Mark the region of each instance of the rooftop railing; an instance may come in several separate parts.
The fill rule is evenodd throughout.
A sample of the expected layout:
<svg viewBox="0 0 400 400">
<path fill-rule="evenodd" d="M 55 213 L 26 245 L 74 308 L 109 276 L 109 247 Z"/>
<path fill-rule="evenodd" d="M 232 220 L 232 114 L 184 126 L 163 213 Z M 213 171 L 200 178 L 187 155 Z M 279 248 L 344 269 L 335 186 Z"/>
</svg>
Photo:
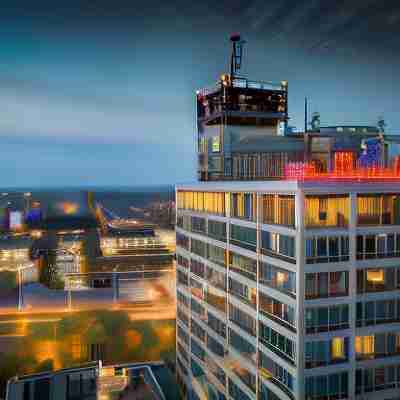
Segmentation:
<svg viewBox="0 0 400 400">
<path fill-rule="evenodd" d="M 235 77 L 226 85 L 236 88 L 254 89 L 263 90 L 274 90 L 287 91 L 288 86 L 286 81 L 277 82 L 248 80 L 247 78 Z M 218 81 L 215 85 L 205 88 L 200 89 L 195 93 L 198 95 L 207 96 L 217 92 L 221 89 L 221 83 L 222 81 Z"/>
<path fill-rule="evenodd" d="M 257 81 L 248 80 L 247 78 L 234 78 L 231 82 L 232 87 L 243 88 L 253 89 L 266 90 L 281 90 L 286 91 L 287 89 L 287 85 L 285 81 L 279 82 Z"/>
</svg>

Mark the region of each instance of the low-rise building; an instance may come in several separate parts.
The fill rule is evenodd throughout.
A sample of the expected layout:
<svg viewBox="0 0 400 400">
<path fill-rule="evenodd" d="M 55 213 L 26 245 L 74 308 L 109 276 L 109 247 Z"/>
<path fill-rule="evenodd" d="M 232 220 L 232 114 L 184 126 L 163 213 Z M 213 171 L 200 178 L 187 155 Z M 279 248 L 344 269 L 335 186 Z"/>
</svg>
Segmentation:
<svg viewBox="0 0 400 400">
<path fill-rule="evenodd" d="M 70 400 L 74 399 L 87 400 L 120 399 L 151 400 L 178 400 L 179 396 L 173 376 L 162 362 L 137 363 L 108 366 L 102 366 L 101 361 L 80 367 L 63 369 L 58 371 L 53 371 L 13 378 L 8 381 L 7 387 L 6 400 Z"/>
</svg>

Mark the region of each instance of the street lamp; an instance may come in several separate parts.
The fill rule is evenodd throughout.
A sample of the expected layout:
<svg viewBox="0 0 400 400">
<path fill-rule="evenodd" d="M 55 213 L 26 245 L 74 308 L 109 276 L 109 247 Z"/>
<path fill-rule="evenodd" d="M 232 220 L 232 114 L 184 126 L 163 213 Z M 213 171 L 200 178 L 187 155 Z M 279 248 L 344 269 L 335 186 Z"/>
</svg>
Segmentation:
<svg viewBox="0 0 400 400">
<path fill-rule="evenodd" d="M 18 311 L 22 311 L 23 309 L 23 296 L 22 289 L 23 291 L 22 284 L 22 269 L 20 265 L 19 264 L 17 268 L 18 276 L 18 289 L 19 287 L 18 294 Z"/>
</svg>

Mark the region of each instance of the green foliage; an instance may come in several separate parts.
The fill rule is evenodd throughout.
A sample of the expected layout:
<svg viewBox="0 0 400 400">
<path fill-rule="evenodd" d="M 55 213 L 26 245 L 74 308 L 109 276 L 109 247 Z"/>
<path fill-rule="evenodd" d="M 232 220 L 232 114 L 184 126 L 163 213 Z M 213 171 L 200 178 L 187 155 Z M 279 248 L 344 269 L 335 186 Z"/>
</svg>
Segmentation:
<svg viewBox="0 0 400 400">
<path fill-rule="evenodd" d="M 17 288 L 17 273 L 13 271 L 1 271 L 0 274 L 0 294 L 4 294 Z"/>
<path fill-rule="evenodd" d="M 125 332 L 130 327 L 131 323 L 128 316 L 126 312 L 120 311 L 108 311 L 104 310 L 96 313 L 96 317 L 99 322 L 104 326 L 105 331 L 109 337 L 113 337 L 117 334 Z"/>
<path fill-rule="evenodd" d="M 29 334 L 19 341 L 14 343 L 10 349 L 11 355 L 4 354 L 0 355 L 0 391 L 4 389 L 6 381 L 13 376 L 53 369 L 55 360 L 51 358 L 38 362 L 36 351 L 40 351 L 44 343 L 48 341 L 55 347 L 54 352 L 61 367 L 71 367 L 87 361 L 88 353 L 84 352 L 88 344 L 103 344 L 105 351 L 105 362 L 109 364 L 142 361 L 154 361 L 162 359 L 171 365 L 175 359 L 175 320 L 161 321 L 131 321 L 127 312 L 103 310 L 95 311 L 75 312 L 64 314 L 61 321 L 45 323 L 29 323 Z M 71 345 L 77 336 L 81 338 L 75 346 L 82 346 L 81 358 L 77 358 L 71 350 Z"/>
<path fill-rule="evenodd" d="M 91 316 L 89 312 L 81 312 L 77 313 L 73 313 L 63 318 L 59 323 L 58 330 L 60 337 L 65 336 L 76 334 L 82 334 L 85 330 L 89 329 L 91 324 L 95 321 L 95 316 Z"/>
</svg>

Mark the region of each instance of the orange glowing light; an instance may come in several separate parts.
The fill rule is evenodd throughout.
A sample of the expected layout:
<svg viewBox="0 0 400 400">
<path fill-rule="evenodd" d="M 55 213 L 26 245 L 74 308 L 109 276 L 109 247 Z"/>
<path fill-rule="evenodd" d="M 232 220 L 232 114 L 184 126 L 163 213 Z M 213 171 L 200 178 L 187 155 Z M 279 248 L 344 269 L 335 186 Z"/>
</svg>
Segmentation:
<svg viewBox="0 0 400 400">
<path fill-rule="evenodd" d="M 79 205 L 76 203 L 66 201 L 59 204 L 58 207 L 63 213 L 68 215 L 75 214 L 76 214 L 79 208 Z"/>
<path fill-rule="evenodd" d="M 354 169 L 355 161 L 355 156 L 353 152 L 349 152 L 343 151 L 341 152 L 336 152 L 335 155 L 335 170 L 339 173 L 346 173 Z"/>
<path fill-rule="evenodd" d="M 133 348 L 137 348 L 142 342 L 142 336 L 138 331 L 131 329 L 127 331 L 125 335 L 128 347 Z"/>
<path fill-rule="evenodd" d="M 35 345 L 35 350 L 34 352 L 36 360 L 40 363 L 50 359 L 53 361 L 53 365 L 54 369 L 58 369 L 62 367 L 62 366 L 58 352 L 57 345 L 57 341 L 47 340 L 42 341 L 38 341 Z"/>
<path fill-rule="evenodd" d="M 335 169 L 331 172 L 318 172 L 315 163 L 295 162 L 290 162 L 285 168 L 285 178 L 289 180 L 305 180 L 328 181 L 383 181 L 400 181 L 400 171 L 395 164 L 395 168 L 372 167 L 368 168 L 358 167 L 360 168 L 352 167 L 345 170 Z M 339 162 L 340 168 L 347 168 L 352 159 L 346 154 L 345 156 L 337 156 L 340 158 Z"/>
</svg>

